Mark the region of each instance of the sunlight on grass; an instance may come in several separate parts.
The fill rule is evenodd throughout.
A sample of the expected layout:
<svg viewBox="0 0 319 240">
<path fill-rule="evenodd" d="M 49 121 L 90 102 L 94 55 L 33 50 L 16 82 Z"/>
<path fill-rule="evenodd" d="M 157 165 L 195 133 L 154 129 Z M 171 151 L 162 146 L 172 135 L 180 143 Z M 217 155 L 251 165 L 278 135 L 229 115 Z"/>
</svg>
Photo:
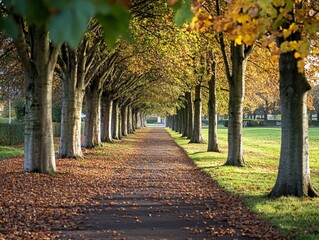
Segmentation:
<svg viewBox="0 0 319 240">
<path fill-rule="evenodd" d="M 180 134 L 167 129 L 178 145 L 184 148 L 187 154 L 191 157 L 198 167 L 203 169 L 225 189 L 234 194 L 241 196 L 244 202 L 255 212 L 275 226 L 286 236 L 297 239 L 319 239 L 319 199 L 300 199 L 292 197 L 281 198 L 276 200 L 268 199 L 267 195 L 275 184 L 279 161 L 281 128 L 245 128 L 243 131 L 243 137 L 244 155 L 246 166 L 240 168 L 236 167 L 222 166 L 226 162 L 227 154 L 227 129 L 223 128 L 219 128 L 218 130 L 221 153 L 207 152 L 207 144 L 190 144 L 188 139 L 182 138 Z M 311 128 L 309 131 L 309 145 L 312 182 L 315 188 L 319 190 L 319 128 Z M 207 143 L 207 129 L 203 129 L 203 137 Z"/>
<path fill-rule="evenodd" d="M 24 152 L 23 147 L 20 146 L 20 147 L 1 146 L 0 147 L 0 159 L 6 158 L 13 157 L 21 155 L 23 155 Z"/>
</svg>

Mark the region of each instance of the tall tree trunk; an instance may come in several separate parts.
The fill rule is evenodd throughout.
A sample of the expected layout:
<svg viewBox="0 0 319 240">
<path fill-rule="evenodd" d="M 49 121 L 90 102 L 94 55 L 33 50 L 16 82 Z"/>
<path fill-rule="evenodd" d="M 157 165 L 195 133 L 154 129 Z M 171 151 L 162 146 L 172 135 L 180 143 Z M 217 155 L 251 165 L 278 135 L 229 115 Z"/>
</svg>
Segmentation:
<svg viewBox="0 0 319 240">
<path fill-rule="evenodd" d="M 120 139 L 119 133 L 120 131 L 119 132 L 120 125 L 119 127 L 120 121 L 120 113 L 119 104 L 118 100 L 114 100 L 113 102 L 112 115 L 112 135 L 113 139 Z"/>
<path fill-rule="evenodd" d="M 202 123 L 201 119 L 202 111 L 201 90 L 201 84 L 197 84 L 195 88 L 195 92 L 194 109 L 194 128 L 191 139 L 190 143 L 204 143 L 204 141 L 202 137 L 202 131 L 201 133 Z"/>
<path fill-rule="evenodd" d="M 187 114 L 188 112 L 187 121 L 188 122 L 187 129 L 187 139 L 191 139 L 192 133 L 193 133 L 194 125 L 194 120 L 193 107 L 192 96 L 191 92 L 186 92 L 185 97 L 187 101 Z"/>
<path fill-rule="evenodd" d="M 56 171 L 56 167 L 54 147 L 53 137 L 52 116 L 52 85 L 53 73 L 58 54 L 58 49 L 50 47 L 49 33 L 46 31 L 44 26 L 39 26 L 31 25 L 25 28 L 23 19 L 19 23 L 19 34 L 15 42 L 16 47 L 24 69 L 26 92 L 26 101 L 24 145 L 24 171 L 29 172 L 35 172 L 48 173 Z M 24 31 L 29 30 L 30 38 L 27 39 Z M 31 52 L 33 54 L 27 54 Z"/>
<path fill-rule="evenodd" d="M 267 121 L 268 120 L 269 106 L 268 100 L 265 100 L 265 107 L 264 116 L 264 120 Z"/>
<path fill-rule="evenodd" d="M 211 63 L 212 70 L 212 74 L 211 78 L 209 82 L 209 91 L 208 112 L 209 117 L 208 136 L 208 149 L 207 151 L 215 152 L 219 152 L 218 138 L 217 133 L 217 126 L 218 122 L 217 115 L 217 106 L 216 85 L 216 63 L 214 57 L 214 55 L 211 56 L 212 64 Z"/>
<path fill-rule="evenodd" d="M 246 67 L 246 63 L 248 58 L 245 53 L 245 45 L 239 45 L 235 46 L 233 41 L 231 45 L 232 67 L 232 72 L 231 79 L 229 82 L 229 111 L 228 134 L 228 154 L 227 161 L 224 165 L 238 166 L 242 166 L 245 164 L 243 155 L 242 138 L 243 107 L 245 79 L 244 79 Z"/>
<path fill-rule="evenodd" d="M 128 134 L 128 106 L 129 105 L 125 104 L 121 107 L 121 122 L 122 136 L 127 136 Z"/>
<path fill-rule="evenodd" d="M 127 120 L 128 134 L 130 134 L 134 133 L 133 129 L 133 125 L 132 112 L 132 108 L 129 104 L 127 114 Z"/>
<path fill-rule="evenodd" d="M 61 133 L 60 138 L 59 151 L 58 156 L 61 158 L 74 158 L 83 157 L 81 146 L 81 122 L 82 106 L 83 102 L 84 94 L 81 88 L 80 89 L 75 87 L 75 84 L 77 76 L 71 75 L 67 75 L 67 76 L 63 74 L 62 79 L 62 103 L 61 126 Z"/>
<path fill-rule="evenodd" d="M 186 137 L 188 136 L 188 132 L 189 126 L 188 128 L 189 123 L 188 112 L 188 108 L 187 104 L 188 104 L 186 100 L 185 102 L 185 106 L 183 110 L 183 122 L 182 137 Z M 186 99 L 186 95 L 185 93 L 185 97 Z"/>
<path fill-rule="evenodd" d="M 87 111 L 86 115 L 85 128 L 84 137 L 83 141 L 82 146 L 86 148 L 92 148 L 96 146 L 101 145 L 100 115 L 101 97 L 101 91 L 102 90 L 97 87 L 98 84 L 93 82 L 90 86 L 87 87 L 85 92 L 86 92 L 85 96 L 86 100 L 86 107 Z"/>
<path fill-rule="evenodd" d="M 279 169 L 276 183 L 269 196 L 274 198 L 276 197 L 294 195 L 292 196 L 302 197 L 306 196 L 313 197 L 317 195 L 311 184 L 310 175 L 309 159 L 308 140 L 307 102 L 307 93 L 310 89 L 310 86 L 306 79 L 305 74 L 298 72 L 297 61 L 299 60 L 294 57 L 294 51 L 280 54 L 279 64 L 280 76 L 280 95 L 281 117 L 282 130 L 281 141 L 281 147 Z M 292 35 L 293 40 L 300 40 L 300 34 L 297 32 Z M 278 39 L 278 45 L 284 40 L 282 39 Z"/>
<path fill-rule="evenodd" d="M 113 106 L 113 102 L 109 93 L 105 92 L 102 94 L 102 98 L 101 119 L 101 138 L 102 142 L 113 142 L 112 131 L 112 116 Z"/>
<path fill-rule="evenodd" d="M 145 113 L 143 113 L 141 117 L 142 127 L 147 127 L 147 114 Z"/>
</svg>

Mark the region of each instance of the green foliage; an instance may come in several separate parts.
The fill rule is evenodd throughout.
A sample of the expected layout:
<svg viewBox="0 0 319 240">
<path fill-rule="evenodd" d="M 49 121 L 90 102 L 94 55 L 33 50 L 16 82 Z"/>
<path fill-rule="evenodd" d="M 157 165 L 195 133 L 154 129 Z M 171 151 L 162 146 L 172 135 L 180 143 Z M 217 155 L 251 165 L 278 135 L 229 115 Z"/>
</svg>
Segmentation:
<svg viewBox="0 0 319 240">
<path fill-rule="evenodd" d="M 128 40 L 130 39 L 129 26 L 130 21 L 131 17 L 127 10 L 122 7 L 122 6 L 118 4 L 113 4 L 115 5 L 110 5 L 110 11 L 108 15 L 103 15 L 101 14 L 97 16 L 98 19 L 104 29 L 104 36 L 107 41 L 107 42 L 110 47 L 114 47 L 116 42 L 119 37 L 121 37 Z"/>
<path fill-rule="evenodd" d="M 185 4 L 181 4 L 182 1 L 180 0 L 176 5 L 175 10 L 176 8 L 176 13 L 174 17 L 174 19 L 175 23 L 179 26 L 181 26 L 185 23 L 190 22 L 194 16 L 194 14 L 191 10 L 192 0 L 185 0 Z"/>
<path fill-rule="evenodd" d="M 60 123 L 61 121 L 61 105 L 54 105 L 52 108 L 52 121 L 55 122 Z"/>
<path fill-rule="evenodd" d="M 59 122 L 53 122 L 53 136 L 56 137 L 60 137 L 61 133 L 61 123 Z"/>
<path fill-rule="evenodd" d="M 185 149 L 188 154 L 200 168 L 202 168 L 225 189 L 230 192 L 240 196 L 251 209 L 280 230 L 287 238 L 304 239 L 318 239 L 319 227 L 319 199 L 301 199 L 293 197 L 285 197 L 274 200 L 268 199 L 267 195 L 275 184 L 278 167 L 278 161 L 280 153 L 280 148 L 281 128 L 243 128 L 243 134 L 244 156 L 248 167 L 239 168 L 223 166 L 227 157 L 227 129 L 223 128 L 219 128 L 218 130 L 221 153 L 206 152 L 207 148 L 206 144 L 189 144 L 189 140 L 182 138 L 180 134 L 169 131 L 177 143 Z M 311 172 L 312 181 L 315 188 L 319 188 L 319 128 L 309 128 L 309 145 Z M 203 129 L 203 134 L 204 140 L 207 140 L 207 129 Z"/>
<path fill-rule="evenodd" d="M 10 124 L 6 123 L 0 123 L 0 145 L 12 145 L 19 144 L 24 142 L 24 124 L 18 123 L 14 123 Z"/>
<path fill-rule="evenodd" d="M 22 100 L 16 100 L 14 103 L 14 107 L 16 114 L 16 119 L 19 121 L 24 121 L 25 111 L 25 102 Z"/>
<path fill-rule="evenodd" d="M 128 10 L 118 3 L 113 3 L 112 1 L 98 0 L 50 0 L 46 1 L 40 0 L 5 0 L 3 2 L 8 9 L 12 9 L 16 15 L 23 17 L 27 20 L 28 24 L 34 24 L 46 26 L 47 30 L 50 32 L 50 36 L 54 44 L 57 45 L 66 42 L 73 48 L 76 48 L 80 42 L 84 33 L 87 29 L 88 23 L 92 17 L 97 16 L 101 22 L 102 26 L 104 27 L 105 35 L 110 45 L 115 45 L 114 44 L 119 36 L 126 37 L 130 34 L 128 34 L 130 15 Z M 3 16 L 0 20 L 0 28 L 13 37 L 17 36 L 18 29 L 12 17 L 13 16 Z"/>
<path fill-rule="evenodd" d="M 95 13 L 97 9 L 93 1 L 81 0 L 72 0 L 65 4 L 64 4 L 62 9 L 48 21 L 48 29 L 50 33 L 52 41 L 56 44 L 67 42 L 72 48 L 76 48 L 80 41 L 82 36 L 87 28 L 88 23 L 90 19 Z"/>
</svg>

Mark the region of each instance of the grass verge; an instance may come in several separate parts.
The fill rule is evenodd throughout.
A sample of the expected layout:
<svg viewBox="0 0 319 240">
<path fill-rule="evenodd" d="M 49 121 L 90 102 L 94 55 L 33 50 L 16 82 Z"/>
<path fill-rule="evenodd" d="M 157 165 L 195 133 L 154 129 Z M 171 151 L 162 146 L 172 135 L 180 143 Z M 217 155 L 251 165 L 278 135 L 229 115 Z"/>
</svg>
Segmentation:
<svg viewBox="0 0 319 240">
<path fill-rule="evenodd" d="M 24 152 L 23 147 L 23 146 L 18 145 L 20 146 L 0 146 L 0 159 L 12 157 L 23 155 Z"/>
<path fill-rule="evenodd" d="M 182 147 L 195 163 L 220 184 L 223 188 L 232 193 L 240 196 L 250 209 L 278 228 L 283 235 L 292 239 L 319 239 L 319 198 L 311 199 L 306 198 L 302 199 L 291 197 L 285 197 L 274 200 L 267 198 L 267 195 L 275 184 L 279 162 L 280 142 L 280 137 L 281 133 L 280 128 L 245 128 L 243 132 L 243 136 L 244 156 L 247 166 L 242 168 L 223 166 L 226 161 L 227 153 L 227 128 L 219 128 L 218 130 L 221 153 L 207 152 L 207 144 L 190 144 L 188 139 L 182 138 L 180 134 L 167 129 L 178 145 Z M 319 190 L 319 128 L 311 128 L 309 131 L 309 140 L 310 162 L 312 182 L 315 188 Z M 203 129 L 202 134 L 207 143 L 207 129 Z"/>
</svg>

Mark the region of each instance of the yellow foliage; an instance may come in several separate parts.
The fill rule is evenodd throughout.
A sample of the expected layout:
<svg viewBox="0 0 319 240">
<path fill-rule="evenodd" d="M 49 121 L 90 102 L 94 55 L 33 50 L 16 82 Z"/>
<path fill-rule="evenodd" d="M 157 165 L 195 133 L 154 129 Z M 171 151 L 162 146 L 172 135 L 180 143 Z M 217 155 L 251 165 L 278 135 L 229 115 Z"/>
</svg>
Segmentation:
<svg viewBox="0 0 319 240">
<path fill-rule="evenodd" d="M 301 56 L 302 55 L 298 52 L 295 52 L 294 55 L 295 58 L 300 58 Z"/>
<path fill-rule="evenodd" d="M 285 5 L 285 0 L 273 0 L 273 5 L 276 7 L 280 7 Z"/>
<path fill-rule="evenodd" d="M 240 35 L 236 37 L 238 38 L 235 39 L 235 45 L 241 45 L 242 43 L 242 36 Z"/>
<path fill-rule="evenodd" d="M 297 64 L 298 70 L 298 72 L 303 73 L 304 72 L 305 64 L 304 60 L 303 59 L 299 59 L 301 60 L 298 60 Z"/>
</svg>

